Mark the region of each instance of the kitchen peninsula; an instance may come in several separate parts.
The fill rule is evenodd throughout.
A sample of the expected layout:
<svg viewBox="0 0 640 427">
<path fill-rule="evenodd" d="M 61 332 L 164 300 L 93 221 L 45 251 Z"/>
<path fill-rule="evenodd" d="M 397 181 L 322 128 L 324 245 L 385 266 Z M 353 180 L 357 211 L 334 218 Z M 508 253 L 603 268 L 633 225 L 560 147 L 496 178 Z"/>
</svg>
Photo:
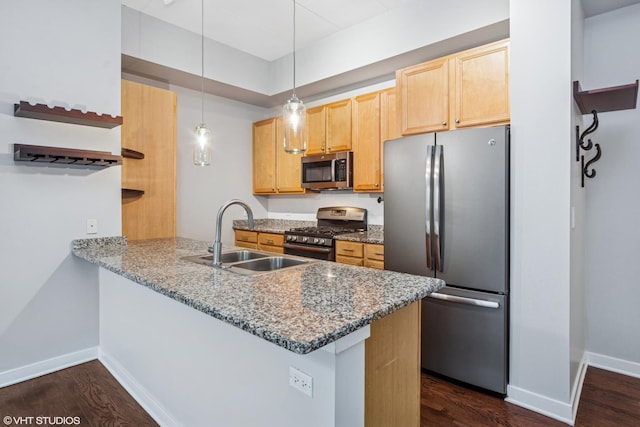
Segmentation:
<svg viewBox="0 0 640 427">
<path fill-rule="evenodd" d="M 445 285 L 441 280 L 320 261 L 251 277 L 185 261 L 183 257 L 207 253 L 208 243 L 180 238 L 127 242 L 122 238 L 74 240 L 73 254 L 98 265 L 97 274 L 100 286 L 100 359 L 162 425 L 193 425 L 364 426 L 364 341 L 369 335 L 370 323 L 414 302 Z M 303 388 L 310 390 L 311 397 L 290 386 L 291 367 L 303 373 Z M 305 374 L 313 379 L 308 384 Z"/>
</svg>

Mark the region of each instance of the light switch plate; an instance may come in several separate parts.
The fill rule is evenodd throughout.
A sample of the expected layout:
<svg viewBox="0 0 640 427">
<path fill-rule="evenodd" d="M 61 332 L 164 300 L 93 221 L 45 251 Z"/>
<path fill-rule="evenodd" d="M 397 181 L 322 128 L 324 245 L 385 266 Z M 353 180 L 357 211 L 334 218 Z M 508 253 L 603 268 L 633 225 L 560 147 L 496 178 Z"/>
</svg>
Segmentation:
<svg viewBox="0 0 640 427">
<path fill-rule="evenodd" d="M 97 219 L 87 219 L 86 226 L 86 234 L 97 234 L 98 232 L 98 223 Z"/>
</svg>

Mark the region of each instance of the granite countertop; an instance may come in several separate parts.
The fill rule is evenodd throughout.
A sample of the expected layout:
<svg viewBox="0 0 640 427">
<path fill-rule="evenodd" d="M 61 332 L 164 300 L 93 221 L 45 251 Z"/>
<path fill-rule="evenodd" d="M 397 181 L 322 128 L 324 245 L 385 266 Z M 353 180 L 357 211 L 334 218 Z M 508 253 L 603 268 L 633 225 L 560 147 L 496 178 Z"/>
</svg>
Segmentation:
<svg viewBox="0 0 640 427">
<path fill-rule="evenodd" d="M 206 254 L 209 243 L 182 238 L 159 239 L 127 242 L 121 237 L 74 240 L 73 254 L 191 307 L 296 353 L 305 354 L 320 348 L 443 287 L 445 282 L 438 279 L 317 260 L 311 263 L 258 276 L 245 276 L 183 260 L 184 256 Z M 225 246 L 224 251 L 234 247 Z"/>
<path fill-rule="evenodd" d="M 254 219 L 254 231 L 276 233 L 282 233 L 293 228 L 316 226 L 316 221 L 286 220 L 287 219 Z M 384 244 L 384 233 L 382 225 L 369 225 L 367 231 L 363 232 L 343 234 L 335 236 L 334 239 L 367 243 Z M 233 220 L 233 228 L 237 230 L 250 230 L 247 220 Z"/>
</svg>

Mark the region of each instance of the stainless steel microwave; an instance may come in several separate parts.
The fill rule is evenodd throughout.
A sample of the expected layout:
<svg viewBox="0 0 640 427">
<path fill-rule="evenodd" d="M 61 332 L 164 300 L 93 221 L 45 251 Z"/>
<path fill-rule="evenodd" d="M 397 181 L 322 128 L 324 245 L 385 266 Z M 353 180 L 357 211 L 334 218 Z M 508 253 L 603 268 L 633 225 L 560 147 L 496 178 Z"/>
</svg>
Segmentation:
<svg viewBox="0 0 640 427">
<path fill-rule="evenodd" d="M 302 157 L 301 178 L 303 188 L 318 190 L 343 189 L 348 189 L 352 188 L 353 164 L 353 153 L 349 151 L 347 152 L 338 152 L 327 154 L 314 155 Z"/>
</svg>

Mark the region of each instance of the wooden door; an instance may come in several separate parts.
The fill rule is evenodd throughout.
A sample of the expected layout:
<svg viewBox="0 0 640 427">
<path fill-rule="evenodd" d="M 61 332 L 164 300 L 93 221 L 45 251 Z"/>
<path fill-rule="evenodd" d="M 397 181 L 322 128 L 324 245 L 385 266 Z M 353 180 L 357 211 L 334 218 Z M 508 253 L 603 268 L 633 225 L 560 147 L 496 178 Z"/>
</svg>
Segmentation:
<svg viewBox="0 0 640 427">
<path fill-rule="evenodd" d="M 448 61 L 446 57 L 396 71 L 396 85 L 398 98 L 398 106 L 401 117 L 401 134 L 406 135 L 445 130 L 449 129 L 449 104 Z"/>
<path fill-rule="evenodd" d="M 174 92 L 130 81 L 122 80 L 121 87 L 121 107 L 124 120 L 121 132 L 121 147 L 138 151 L 144 154 L 144 159 L 124 158 L 122 168 L 122 187 L 145 191 L 143 195 L 132 197 L 122 197 L 122 232 L 129 240 L 175 237 L 176 229 L 176 118 L 177 98 Z"/>
<path fill-rule="evenodd" d="M 307 111 L 307 151 L 304 155 L 321 154 L 325 153 L 326 144 L 325 121 L 325 110 L 324 106 L 319 106 L 317 107 L 309 108 Z"/>
<path fill-rule="evenodd" d="M 350 151 L 352 147 L 352 102 L 350 98 L 325 105 L 326 111 L 326 152 Z"/>
<path fill-rule="evenodd" d="M 283 146 L 283 137 L 282 118 L 276 119 L 276 140 L 275 145 L 277 164 L 276 162 L 277 193 L 304 193 L 305 190 L 301 187 L 301 160 L 302 154 L 293 154 L 285 152 Z"/>
<path fill-rule="evenodd" d="M 381 153 L 380 112 L 380 92 L 374 92 L 356 97 L 353 102 L 353 136 L 352 140 L 354 156 L 353 171 L 353 191 L 381 191 L 382 187 L 381 163 L 382 159 Z"/>
<path fill-rule="evenodd" d="M 275 151 L 276 131 L 276 118 L 271 118 L 253 124 L 253 194 L 271 194 L 276 192 L 276 155 Z"/>
<path fill-rule="evenodd" d="M 509 41 L 502 41 L 466 51 L 454 56 L 451 60 L 455 83 L 452 92 L 452 103 L 451 116 L 454 120 L 454 127 L 466 127 L 493 124 L 508 123 L 510 119 L 509 70 Z"/>
</svg>

